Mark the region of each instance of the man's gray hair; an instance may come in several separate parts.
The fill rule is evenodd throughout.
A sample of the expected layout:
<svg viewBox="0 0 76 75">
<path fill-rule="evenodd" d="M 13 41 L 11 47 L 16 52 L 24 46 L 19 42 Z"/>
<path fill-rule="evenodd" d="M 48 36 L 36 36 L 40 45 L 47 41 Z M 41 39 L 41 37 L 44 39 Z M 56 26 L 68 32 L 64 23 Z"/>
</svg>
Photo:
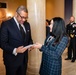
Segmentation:
<svg viewBox="0 0 76 75">
<path fill-rule="evenodd" d="M 19 12 L 23 11 L 27 13 L 28 13 L 28 11 L 26 7 L 22 5 L 23 6 L 19 6 L 16 11 L 16 12 L 21 13 Z"/>
</svg>

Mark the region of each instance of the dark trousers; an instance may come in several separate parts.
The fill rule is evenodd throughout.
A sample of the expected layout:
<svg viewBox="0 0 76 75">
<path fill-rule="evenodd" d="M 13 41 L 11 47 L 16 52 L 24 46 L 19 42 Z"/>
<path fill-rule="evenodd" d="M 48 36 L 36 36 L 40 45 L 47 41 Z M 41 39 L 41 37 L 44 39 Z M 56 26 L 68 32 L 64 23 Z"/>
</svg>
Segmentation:
<svg viewBox="0 0 76 75">
<path fill-rule="evenodd" d="M 11 66 L 5 66 L 6 70 L 6 75 L 26 75 L 27 65 L 25 66 L 26 65 L 21 65 L 17 67 Z"/>
<path fill-rule="evenodd" d="M 71 59 L 72 57 L 72 50 L 70 46 L 68 48 L 68 58 Z"/>
<path fill-rule="evenodd" d="M 73 60 L 75 60 L 76 54 L 76 45 L 75 38 L 74 38 L 70 40 L 70 44 L 68 48 L 68 58 L 71 59 L 72 57 L 73 56 Z M 73 55 L 72 55 L 72 54 L 73 54 Z"/>
</svg>

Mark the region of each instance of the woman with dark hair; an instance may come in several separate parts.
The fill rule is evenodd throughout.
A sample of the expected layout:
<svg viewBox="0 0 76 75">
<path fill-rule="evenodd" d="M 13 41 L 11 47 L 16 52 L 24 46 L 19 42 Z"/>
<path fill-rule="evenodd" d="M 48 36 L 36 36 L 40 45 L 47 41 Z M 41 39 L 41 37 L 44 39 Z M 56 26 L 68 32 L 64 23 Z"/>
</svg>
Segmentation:
<svg viewBox="0 0 76 75">
<path fill-rule="evenodd" d="M 63 52 L 67 46 L 68 42 L 68 37 L 66 33 L 65 24 L 64 20 L 63 19 L 59 17 L 54 17 L 56 18 L 52 18 L 50 26 L 50 32 L 51 32 L 53 33 L 49 35 L 46 39 L 44 45 L 40 44 L 41 43 L 36 43 L 34 46 L 34 48 L 38 48 L 39 50 L 43 52 L 42 55 L 42 60 L 40 70 L 40 75 L 61 75 L 62 63 L 62 58 L 61 57 Z"/>
</svg>

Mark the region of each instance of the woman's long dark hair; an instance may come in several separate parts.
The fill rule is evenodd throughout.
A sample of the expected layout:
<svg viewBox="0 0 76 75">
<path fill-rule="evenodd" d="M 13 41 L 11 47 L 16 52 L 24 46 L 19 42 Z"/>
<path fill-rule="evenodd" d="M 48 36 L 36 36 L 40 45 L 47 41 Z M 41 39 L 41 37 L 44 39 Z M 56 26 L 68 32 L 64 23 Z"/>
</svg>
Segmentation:
<svg viewBox="0 0 76 75">
<path fill-rule="evenodd" d="M 52 18 L 52 19 L 54 23 L 53 26 L 52 33 L 55 37 L 56 39 L 54 45 L 58 43 L 59 43 L 62 38 L 62 37 L 66 35 L 66 32 L 65 23 L 63 19 L 59 17 L 56 17 Z"/>
</svg>

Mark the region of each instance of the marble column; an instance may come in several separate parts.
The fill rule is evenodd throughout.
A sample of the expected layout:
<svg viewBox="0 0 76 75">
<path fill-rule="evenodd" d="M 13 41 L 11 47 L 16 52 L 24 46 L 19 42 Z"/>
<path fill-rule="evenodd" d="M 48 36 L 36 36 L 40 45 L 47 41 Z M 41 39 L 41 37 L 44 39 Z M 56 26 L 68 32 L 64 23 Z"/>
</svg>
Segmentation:
<svg viewBox="0 0 76 75">
<path fill-rule="evenodd" d="M 45 16 L 46 16 L 45 9 L 46 8 L 45 4 L 45 0 L 27 0 L 27 4 L 28 14 L 28 20 L 31 26 L 31 30 L 33 41 L 34 43 L 38 42 L 43 44 L 45 39 L 45 32 L 46 34 L 45 25 L 46 27 L 45 22 L 46 22 L 45 19 L 46 19 Z M 31 51 L 29 51 L 29 55 L 28 58 L 29 56 L 28 60 L 28 64 L 27 75 L 39 75 L 39 70 L 41 62 L 41 58 L 42 54 L 38 49 L 34 49 Z"/>
<path fill-rule="evenodd" d="M 73 15 L 75 18 L 75 23 L 76 21 L 76 0 L 73 0 Z"/>
</svg>

